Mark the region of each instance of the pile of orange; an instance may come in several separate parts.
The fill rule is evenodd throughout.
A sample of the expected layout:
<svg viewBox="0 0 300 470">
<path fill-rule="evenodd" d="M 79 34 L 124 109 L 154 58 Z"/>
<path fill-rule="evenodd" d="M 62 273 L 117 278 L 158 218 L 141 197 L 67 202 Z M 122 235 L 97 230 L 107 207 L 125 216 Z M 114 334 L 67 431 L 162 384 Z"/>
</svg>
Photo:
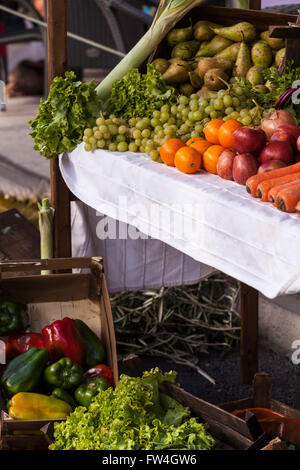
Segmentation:
<svg viewBox="0 0 300 470">
<path fill-rule="evenodd" d="M 233 148 L 233 134 L 235 130 L 243 126 L 237 121 L 232 119 L 225 122 L 219 119 L 212 119 L 206 126 L 204 130 L 205 139 L 201 137 L 195 137 L 190 139 L 185 143 L 179 139 L 175 138 L 168 139 L 162 146 L 160 150 L 160 155 L 163 162 L 170 166 L 174 166 L 183 173 L 190 174 L 195 173 L 201 166 L 210 173 L 217 174 L 217 161 L 222 152 L 227 148 Z"/>
</svg>

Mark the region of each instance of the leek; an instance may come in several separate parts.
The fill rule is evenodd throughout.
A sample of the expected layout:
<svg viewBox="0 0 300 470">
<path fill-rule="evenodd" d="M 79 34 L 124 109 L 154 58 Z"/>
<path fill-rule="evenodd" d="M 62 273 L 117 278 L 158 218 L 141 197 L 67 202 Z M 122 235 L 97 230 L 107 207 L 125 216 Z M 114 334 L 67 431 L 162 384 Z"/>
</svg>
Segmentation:
<svg viewBox="0 0 300 470">
<path fill-rule="evenodd" d="M 53 258 L 53 227 L 54 209 L 50 205 L 49 198 L 45 198 L 42 200 L 42 204 L 37 203 L 39 211 L 39 219 L 40 239 L 40 243 L 41 259 L 46 259 Z M 41 271 L 41 274 L 51 274 L 51 271 Z"/>
<path fill-rule="evenodd" d="M 182 18 L 194 7 L 204 2 L 206 0 L 161 0 L 155 17 L 150 28 L 146 33 L 134 47 L 118 64 L 96 88 L 97 93 L 104 104 L 108 100 L 114 82 L 121 79 L 131 68 L 138 68 L 151 54 L 167 34 L 176 24 Z"/>
</svg>

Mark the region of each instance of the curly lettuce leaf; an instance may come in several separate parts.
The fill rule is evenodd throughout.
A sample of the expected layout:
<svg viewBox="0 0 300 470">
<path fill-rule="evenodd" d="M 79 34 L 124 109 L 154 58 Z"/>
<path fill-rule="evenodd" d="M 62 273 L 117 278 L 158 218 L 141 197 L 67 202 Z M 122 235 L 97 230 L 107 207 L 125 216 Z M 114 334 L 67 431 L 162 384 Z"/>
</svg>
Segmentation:
<svg viewBox="0 0 300 470">
<path fill-rule="evenodd" d="M 214 445 L 214 440 L 207 431 L 207 426 L 198 422 L 197 418 L 191 418 L 189 410 L 168 396 L 159 393 L 159 384 L 165 381 L 174 383 L 176 378 L 176 372 L 163 373 L 157 368 L 145 373 L 141 378 L 135 378 L 122 375 L 115 390 L 110 388 L 102 392 L 95 397 L 88 409 L 79 406 L 64 422 L 55 424 L 54 438 L 55 442 L 50 446 L 50 450 L 146 450 L 173 449 L 210 450 Z"/>
</svg>

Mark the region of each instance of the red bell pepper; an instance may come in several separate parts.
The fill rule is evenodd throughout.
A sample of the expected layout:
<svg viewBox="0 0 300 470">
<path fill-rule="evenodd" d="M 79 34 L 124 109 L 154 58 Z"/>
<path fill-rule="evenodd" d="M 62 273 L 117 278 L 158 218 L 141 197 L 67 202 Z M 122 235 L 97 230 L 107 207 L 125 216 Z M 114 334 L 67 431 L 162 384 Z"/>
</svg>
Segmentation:
<svg viewBox="0 0 300 470">
<path fill-rule="evenodd" d="M 39 349 L 45 347 L 44 339 L 41 333 L 24 333 L 22 334 L 9 336 L 8 341 L 12 348 L 12 350 L 15 356 L 21 354 L 25 352 L 32 347 L 36 347 Z"/>
<path fill-rule="evenodd" d="M 84 362 L 85 352 L 84 344 L 77 329 L 76 322 L 70 318 L 66 317 L 61 320 L 54 321 L 51 325 L 46 326 L 42 331 L 42 334 L 45 346 L 48 350 L 50 355 L 50 361 L 54 362 L 63 357 L 71 358 L 73 361 L 81 365 Z"/>
<path fill-rule="evenodd" d="M 83 377 L 84 381 L 85 380 L 89 378 L 101 377 L 106 379 L 112 386 L 114 385 L 113 374 L 112 368 L 106 365 L 101 364 L 93 367 L 86 371 Z"/>
</svg>

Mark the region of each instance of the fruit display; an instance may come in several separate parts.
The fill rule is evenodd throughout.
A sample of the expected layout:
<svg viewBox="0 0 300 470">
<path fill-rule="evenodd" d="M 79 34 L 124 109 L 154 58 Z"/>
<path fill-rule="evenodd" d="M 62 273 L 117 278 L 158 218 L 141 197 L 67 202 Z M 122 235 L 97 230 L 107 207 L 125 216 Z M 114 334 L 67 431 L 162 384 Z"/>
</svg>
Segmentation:
<svg viewBox="0 0 300 470">
<path fill-rule="evenodd" d="M 217 91 L 226 87 L 228 81 L 234 81 L 236 77 L 245 77 L 253 87 L 264 87 L 267 92 L 269 91 L 268 84 L 263 75 L 263 70 L 271 67 L 278 68 L 284 56 L 285 51 L 283 39 L 269 38 L 269 31 L 258 32 L 253 24 L 244 21 L 225 27 L 209 21 L 201 20 L 184 28 L 174 28 L 167 34 L 166 41 L 168 47 L 167 58 L 158 57 L 152 62 L 167 84 L 176 87 L 180 92 L 189 96 L 194 93 L 201 93 L 211 91 Z"/>
<path fill-rule="evenodd" d="M 61 320 L 57 320 L 44 327 L 42 333 L 26 332 L 10 334 L 10 330 L 6 329 L 4 338 L 7 363 L 0 378 L 1 396 L 7 400 L 7 411 L 12 419 L 52 419 L 65 418 L 79 405 L 88 406 L 91 402 L 93 397 L 101 391 L 114 386 L 113 373 L 111 368 L 105 364 L 106 352 L 104 345 L 92 330 L 82 320 L 66 317 Z M 24 311 L 25 306 L 21 306 L 13 302 L 2 302 L 2 307 L 8 308 L 12 311 Z"/>
</svg>

